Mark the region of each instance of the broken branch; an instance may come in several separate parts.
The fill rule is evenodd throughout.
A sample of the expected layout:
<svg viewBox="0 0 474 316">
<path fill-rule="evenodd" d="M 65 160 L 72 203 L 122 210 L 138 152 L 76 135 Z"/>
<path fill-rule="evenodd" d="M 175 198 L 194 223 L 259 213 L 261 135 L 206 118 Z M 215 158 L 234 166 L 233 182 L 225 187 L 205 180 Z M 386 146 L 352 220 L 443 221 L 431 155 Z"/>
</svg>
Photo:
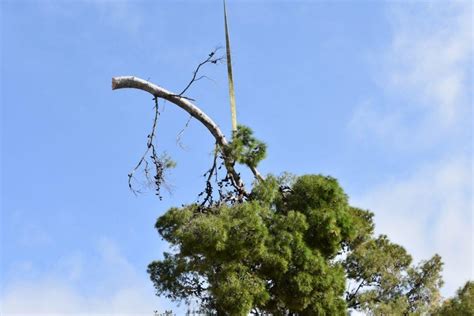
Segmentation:
<svg viewBox="0 0 474 316">
<path fill-rule="evenodd" d="M 112 90 L 127 88 L 139 89 L 149 93 L 156 97 L 164 99 L 180 107 L 205 126 L 214 138 L 220 149 L 228 147 L 228 142 L 217 124 L 204 112 L 190 101 L 163 88 L 140 78 L 132 76 L 121 76 L 112 78 Z M 247 195 L 243 182 L 234 167 L 235 162 L 233 161 L 231 157 L 225 155 L 224 150 L 221 151 L 225 166 L 233 184 L 239 191 L 245 195 Z M 257 180 L 263 180 L 263 178 L 255 167 L 249 167 Z"/>
</svg>

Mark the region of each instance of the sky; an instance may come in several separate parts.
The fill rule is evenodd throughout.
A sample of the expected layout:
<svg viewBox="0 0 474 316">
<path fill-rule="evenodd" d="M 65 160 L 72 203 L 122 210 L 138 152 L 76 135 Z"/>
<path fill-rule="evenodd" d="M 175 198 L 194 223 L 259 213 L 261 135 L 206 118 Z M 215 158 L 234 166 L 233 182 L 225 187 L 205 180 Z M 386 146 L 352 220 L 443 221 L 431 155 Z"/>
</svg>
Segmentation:
<svg viewBox="0 0 474 316">
<path fill-rule="evenodd" d="M 202 175 L 212 163 L 213 139 L 197 121 L 191 120 L 178 145 L 176 138 L 189 116 L 171 103 L 161 103 L 157 134 L 157 149 L 170 155 L 178 164 L 167 176 L 168 190 L 161 201 L 150 192 L 136 196 L 128 189 L 127 175 L 143 153 L 153 117 L 153 100 L 143 91 L 111 90 L 112 76 L 135 75 L 178 93 L 188 83 L 196 66 L 215 48 L 225 46 L 221 1 L 0 0 L 1 40 L 1 115 L 0 310 L 3 315 L 24 314 L 151 315 L 153 311 L 184 310 L 163 297 L 156 297 L 145 268 L 169 249 L 154 229 L 155 220 L 171 207 L 194 202 L 205 183 Z M 417 263 L 439 253 L 445 262 L 443 296 L 452 296 L 465 281 L 473 278 L 473 82 L 473 4 L 469 1 L 227 1 L 238 121 L 253 128 L 256 136 L 268 144 L 268 157 L 258 167 L 263 174 L 289 172 L 299 175 L 313 173 L 335 176 L 355 206 L 375 212 L 376 232 L 407 248 Z M 225 64 L 207 65 L 202 72 L 211 79 L 197 82 L 187 93 L 229 135 L 231 124 Z M 242 169 L 247 184 L 252 178 Z"/>
</svg>

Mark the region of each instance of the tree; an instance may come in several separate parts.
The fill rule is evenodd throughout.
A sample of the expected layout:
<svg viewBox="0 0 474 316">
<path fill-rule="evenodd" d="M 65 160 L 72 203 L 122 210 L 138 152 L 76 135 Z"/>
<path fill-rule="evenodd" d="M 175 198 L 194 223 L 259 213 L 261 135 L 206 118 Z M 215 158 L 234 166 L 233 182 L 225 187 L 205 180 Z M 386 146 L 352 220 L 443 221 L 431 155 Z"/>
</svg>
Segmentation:
<svg viewBox="0 0 474 316">
<path fill-rule="evenodd" d="M 474 315 L 474 281 L 468 281 L 464 286 L 457 291 L 457 295 L 454 297 L 445 301 L 439 309 L 435 311 L 434 316 L 469 316 Z"/>
<path fill-rule="evenodd" d="M 264 181 L 255 185 L 248 200 L 232 205 L 218 205 L 201 210 L 197 205 L 189 205 L 182 208 L 174 208 L 158 219 L 156 226 L 161 236 L 176 249 L 176 253 L 166 253 L 164 260 L 152 262 L 147 268 L 158 294 L 177 300 L 188 300 L 193 297 L 199 298 L 207 310 L 222 315 L 246 315 L 252 310 L 255 314 L 290 315 L 345 315 L 349 307 L 377 315 L 412 314 L 423 314 L 438 302 L 439 294 L 441 262 L 438 255 L 416 267 L 410 266 L 411 258 L 402 247 L 391 243 L 386 236 L 372 237 L 373 225 L 371 213 L 349 206 L 347 198 L 335 179 L 319 175 L 307 175 L 296 178 L 290 186 L 283 185 L 283 179 L 271 176 Z M 346 286 L 346 276 L 361 283 L 357 288 L 344 294 Z M 346 258 L 340 259 L 342 253 Z"/>
<path fill-rule="evenodd" d="M 371 239 L 350 251 L 344 263 L 349 278 L 355 281 L 356 287 L 348 291 L 346 297 L 349 307 L 364 311 L 369 314 L 380 315 L 398 315 L 425 314 L 433 312 L 440 302 L 439 289 L 442 285 L 441 274 L 442 264 L 440 256 L 436 255 L 429 260 L 421 263 L 417 267 L 410 266 L 412 259 L 403 247 L 390 242 L 386 236 L 382 235 L 374 239 Z"/>
<path fill-rule="evenodd" d="M 228 32 L 226 24 L 227 61 L 233 123 L 232 139 L 228 141 L 216 123 L 183 94 L 193 83 L 201 78 L 196 75 L 203 64 L 220 62 L 214 50 L 196 69 L 190 82 L 181 93 L 176 94 L 142 79 L 134 77 L 117 77 L 112 79 L 112 89 L 133 88 L 152 93 L 155 103 L 155 117 L 145 153 L 128 177 L 133 178 L 134 171 L 141 167 L 145 168 L 145 176 L 150 176 L 146 154 L 151 153 L 151 163 L 155 168 L 153 182 L 158 194 L 164 179 L 164 169 L 175 166 L 168 156 L 158 156 L 153 143 L 156 125 L 159 114 L 158 99 L 164 99 L 182 108 L 209 130 L 216 143 L 212 165 L 205 175 L 207 184 L 200 196 L 202 201 L 169 210 L 157 220 L 155 226 L 161 236 L 170 244 L 173 251 L 164 253 L 164 257 L 149 264 L 148 272 L 158 294 L 179 301 L 199 300 L 203 313 L 222 315 L 345 315 L 351 308 L 372 315 L 422 315 L 435 312 L 441 301 L 440 293 L 442 263 L 439 255 L 413 266 L 411 257 L 402 246 L 392 243 L 386 235 L 374 236 L 373 213 L 349 205 L 347 196 L 334 177 L 312 174 L 297 177 L 286 174 L 279 176 L 269 175 L 265 178 L 257 170 L 258 163 L 266 156 L 266 145 L 254 137 L 251 128 L 236 124 Z M 238 164 L 247 166 L 253 173 L 255 180 L 250 190 L 246 188 L 237 169 Z M 454 298 L 446 309 L 458 310 L 458 301 Z M 225 177 L 218 178 L 217 170 L 224 167 Z"/>
<path fill-rule="evenodd" d="M 178 95 L 144 80 L 134 77 L 117 77 L 112 80 L 112 89 L 135 88 L 149 92 L 154 96 L 155 116 L 153 127 L 147 142 L 147 149 L 134 170 L 144 163 L 148 151 L 155 169 L 153 181 L 158 192 L 163 181 L 164 169 L 174 166 L 169 157 L 157 155 L 153 142 L 158 114 L 158 99 L 162 98 L 182 108 L 207 128 L 216 141 L 212 166 L 206 173 L 206 187 L 200 195 L 203 201 L 171 209 L 158 219 L 155 226 L 162 237 L 170 243 L 175 252 L 165 253 L 163 259 L 152 262 L 147 268 L 158 295 L 181 301 L 199 300 L 204 311 L 221 315 L 247 315 L 251 310 L 254 314 L 291 315 L 345 315 L 348 309 L 355 309 L 375 315 L 398 314 L 405 315 L 430 313 L 440 300 L 439 288 L 442 284 L 440 274 L 442 266 L 441 259 L 438 255 L 416 266 L 411 265 L 412 258 L 401 246 L 391 243 L 386 236 L 374 236 L 373 213 L 349 205 L 347 196 L 334 178 L 322 175 L 284 176 L 277 177 L 270 175 L 265 178 L 258 172 L 257 165 L 266 156 L 266 145 L 254 137 L 251 128 L 238 125 L 229 143 L 215 122 L 183 95 L 189 85 Z M 254 173 L 255 181 L 250 191 L 246 188 L 236 168 L 238 164 L 245 165 Z M 191 83 L 195 80 L 198 68 L 207 62 L 217 61 L 214 51 L 196 70 Z M 225 176 L 217 180 L 217 169 L 225 168 Z M 357 286 L 345 288 L 348 281 Z M 152 171 L 145 169 L 147 177 Z"/>
<path fill-rule="evenodd" d="M 180 250 L 175 254 L 165 254 L 165 259 L 151 263 L 148 270 L 158 292 L 174 299 L 186 299 L 194 295 L 203 300 L 207 309 L 216 311 L 220 314 L 245 315 L 252 309 L 279 314 L 288 311 L 305 311 L 308 315 L 323 311 L 329 314 L 343 314 L 346 307 L 342 296 L 345 286 L 344 272 L 340 263 L 331 263 L 329 259 L 333 259 L 337 253 L 337 244 L 353 235 L 347 222 L 350 218 L 346 206 L 347 201 L 334 179 L 320 176 L 307 176 L 298 179 L 284 199 L 279 192 L 278 178 L 271 177 L 257 185 L 247 201 L 230 205 L 213 206 L 203 210 L 195 205 L 169 211 L 157 221 L 156 226 L 163 238 Z M 313 188 L 313 195 L 304 212 L 293 211 L 293 204 L 302 203 L 298 196 Z M 312 212 L 316 204 L 327 209 L 324 221 L 330 225 L 321 225 L 319 212 Z M 320 190 L 334 191 L 324 199 L 317 195 Z M 329 203 L 337 203 L 335 210 L 329 207 Z M 319 244 L 318 239 L 325 241 Z"/>
</svg>

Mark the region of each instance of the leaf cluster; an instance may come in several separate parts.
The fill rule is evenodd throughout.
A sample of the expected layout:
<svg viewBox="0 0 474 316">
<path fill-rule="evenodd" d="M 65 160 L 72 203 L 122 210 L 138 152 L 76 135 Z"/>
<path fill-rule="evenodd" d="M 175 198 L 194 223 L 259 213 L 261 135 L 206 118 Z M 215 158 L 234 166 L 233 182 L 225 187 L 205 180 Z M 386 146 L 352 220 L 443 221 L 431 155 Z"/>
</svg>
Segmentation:
<svg viewBox="0 0 474 316">
<path fill-rule="evenodd" d="M 266 155 L 266 144 L 261 141 L 257 139 L 253 136 L 253 132 L 248 126 L 238 125 L 236 131 L 233 131 L 232 140 L 224 150 L 226 155 L 232 158 L 232 160 L 250 167 L 256 167 L 260 161 L 264 159 Z"/>
</svg>

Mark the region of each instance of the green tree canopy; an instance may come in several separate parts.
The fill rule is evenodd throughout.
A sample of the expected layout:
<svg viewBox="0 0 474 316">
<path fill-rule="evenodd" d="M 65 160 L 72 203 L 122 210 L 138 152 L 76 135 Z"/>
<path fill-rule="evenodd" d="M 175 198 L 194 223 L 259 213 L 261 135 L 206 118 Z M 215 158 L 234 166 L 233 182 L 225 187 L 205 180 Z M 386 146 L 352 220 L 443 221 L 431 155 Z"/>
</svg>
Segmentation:
<svg viewBox="0 0 474 316">
<path fill-rule="evenodd" d="M 369 314 L 378 315 L 397 315 L 426 314 L 432 312 L 438 305 L 441 298 L 438 290 L 442 284 L 441 275 L 442 264 L 440 256 L 436 255 L 429 260 L 421 263 L 417 266 L 411 266 L 412 258 L 404 248 L 389 241 L 387 236 L 382 235 L 376 238 L 368 240 L 349 252 L 344 264 L 349 279 L 354 280 L 357 286 L 348 291 L 346 297 L 349 307 L 364 311 Z"/>
<path fill-rule="evenodd" d="M 457 295 L 454 297 L 445 301 L 441 307 L 433 314 L 436 316 L 470 316 L 474 315 L 474 281 L 468 281 L 464 286 L 457 291 Z"/>
<path fill-rule="evenodd" d="M 265 180 L 256 182 L 245 201 L 217 202 L 207 206 L 193 204 L 171 209 L 158 219 L 155 226 L 162 238 L 171 244 L 173 251 L 165 253 L 163 259 L 150 263 L 148 271 L 158 294 L 182 302 L 198 299 L 207 313 L 222 315 L 247 315 L 252 312 L 257 315 L 346 315 L 349 308 L 375 315 L 417 315 L 433 311 L 440 301 L 439 288 L 442 283 L 440 275 L 443 263 L 438 255 L 416 266 L 412 266 L 412 258 L 402 246 L 394 244 L 385 236 L 374 236 L 373 213 L 349 205 L 347 196 L 334 178 L 321 175 L 285 176 L 277 177 L 269 175 Z M 240 128 L 227 150 L 239 162 L 252 165 L 264 155 L 265 146 L 252 138 L 251 130 Z M 252 148 L 259 148 L 259 157 L 254 159 Z M 240 134 L 243 139 L 235 139 Z"/>
</svg>

